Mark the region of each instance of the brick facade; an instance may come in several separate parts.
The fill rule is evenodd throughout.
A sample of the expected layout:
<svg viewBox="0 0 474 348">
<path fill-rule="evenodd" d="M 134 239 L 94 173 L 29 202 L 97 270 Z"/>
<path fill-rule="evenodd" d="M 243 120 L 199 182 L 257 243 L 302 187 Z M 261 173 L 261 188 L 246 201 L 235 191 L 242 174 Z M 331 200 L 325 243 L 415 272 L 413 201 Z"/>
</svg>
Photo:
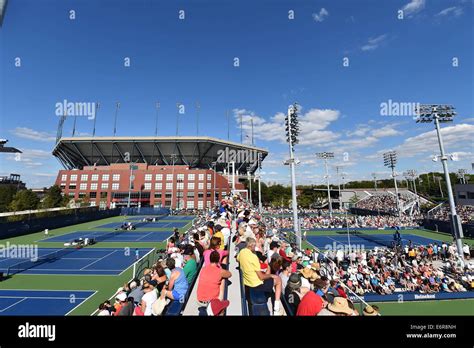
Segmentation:
<svg viewBox="0 0 474 348">
<path fill-rule="evenodd" d="M 181 165 L 169 166 L 157 166 L 141 163 L 137 163 L 132 173 L 134 177 L 131 192 L 131 206 L 137 206 L 141 201 L 141 206 L 170 207 L 171 203 L 173 208 L 201 209 L 212 206 L 214 193 L 217 199 L 221 199 L 223 195 L 231 190 L 231 186 L 226 177 L 209 169 L 194 169 Z M 55 184 L 61 187 L 63 194 L 72 198 L 88 202 L 92 205 L 104 207 L 126 206 L 128 202 L 130 179 L 130 164 L 121 163 L 108 166 L 95 166 L 85 167 L 81 170 L 60 170 L 57 177 Z M 236 183 L 236 189 L 245 189 L 241 183 Z"/>
</svg>

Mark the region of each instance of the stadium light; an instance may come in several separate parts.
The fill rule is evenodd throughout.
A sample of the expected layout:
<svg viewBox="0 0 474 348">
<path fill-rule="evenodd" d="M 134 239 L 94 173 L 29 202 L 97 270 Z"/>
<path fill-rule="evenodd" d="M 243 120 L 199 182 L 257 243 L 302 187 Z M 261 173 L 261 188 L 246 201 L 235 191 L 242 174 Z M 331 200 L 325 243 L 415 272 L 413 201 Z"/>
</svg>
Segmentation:
<svg viewBox="0 0 474 348">
<path fill-rule="evenodd" d="M 440 123 L 452 122 L 454 117 L 456 114 L 452 105 L 422 104 L 417 109 L 416 123 L 434 123 L 437 134 L 439 147 L 441 156 L 440 157 L 444 172 L 448 194 L 451 213 L 451 224 L 453 237 L 455 238 L 459 256 L 462 264 L 464 265 L 464 257 L 462 247 L 462 243 L 463 233 L 461 221 L 457 214 L 449 173 L 447 162 L 447 157 L 445 153 L 444 145 L 440 129 Z"/>
<path fill-rule="evenodd" d="M 384 166 L 391 168 L 393 180 L 394 180 L 395 189 L 396 197 L 396 201 L 398 216 L 401 217 L 401 212 L 399 199 L 398 192 L 398 188 L 396 178 L 395 168 L 397 163 L 397 155 L 396 151 L 389 151 L 383 154 L 384 163 Z"/>
<path fill-rule="evenodd" d="M 319 152 L 321 153 L 316 153 L 316 158 L 324 160 L 326 172 L 328 200 L 329 204 L 329 210 L 330 216 L 332 219 L 332 203 L 330 194 L 329 177 L 328 166 L 327 161 L 334 158 L 334 153 L 332 152 Z"/>
<path fill-rule="evenodd" d="M 418 208 L 419 210 L 420 208 L 420 204 L 419 197 L 417 193 L 416 182 L 417 177 L 418 179 L 418 175 L 416 171 L 417 170 L 409 169 L 411 170 L 407 170 L 404 174 L 407 179 L 412 181 L 415 195 L 416 197 Z"/>
<path fill-rule="evenodd" d="M 466 182 L 465 175 L 467 174 L 467 170 L 465 169 L 459 169 L 457 173 L 458 180 L 459 178 L 461 183 L 462 184 L 466 184 Z"/>
<path fill-rule="evenodd" d="M 301 250 L 302 245 L 301 244 L 302 239 L 301 236 L 301 229 L 299 224 L 297 203 L 296 186 L 295 160 L 294 155 L 294 145 L 298 143 L 299 128 L 298 117 L 298 112 L 297 103 L 295 102 L 294 104 L 289 106 L 288 109 L 287 115 L 285 119 L 286 127 L 286 139 L 289 145 L 289 149 L 290 157 L 289 161 L 291 174 L 292 194 L 293 225 L 299 249 Z"/>
<path fill-rule="evenodd" d="M 374 180 L 374 186 L 376 192 L 377 190 L 377 182 L 376 178 L 377 180 L 377 174 L 375 173 L 373 173 L 371 174 Z"/>
</svg>

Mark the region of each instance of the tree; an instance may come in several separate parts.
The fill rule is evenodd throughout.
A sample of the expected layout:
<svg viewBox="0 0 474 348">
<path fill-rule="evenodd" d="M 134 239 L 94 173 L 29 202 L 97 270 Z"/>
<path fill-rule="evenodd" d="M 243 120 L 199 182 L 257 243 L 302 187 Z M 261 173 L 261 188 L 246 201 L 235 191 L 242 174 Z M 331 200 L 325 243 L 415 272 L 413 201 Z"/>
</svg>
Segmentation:
<svg viewBox="0 0 474 348">
<path fill-rule="evenodd" d="M 8 211 L 9 206 L 11 203 L 16 192 L 17 192 L 17 188 L 15 186 L 9 185 L 2 185 L 0 188 L 0 213 Z"/>
<path fill-rule="evenodd" d="M 37 195 L 31 190 L 21 190 L 15 194 L 12 201 L 9 206 L 9 211 L 15 211 L 32 210 L 37 209 L 40 201 Z"/>
<path fill-rule="evenodd" d="M 55 185 L 54 185 L 49 188 L 49 189 L 42 203 L 42 207 L 47 209 L 48 208 L 53 208 L 60 207 L 64 205 L 64 200 L 62 195 L 61 194 L 61 190 L 59 186 Z"/>
</svg>

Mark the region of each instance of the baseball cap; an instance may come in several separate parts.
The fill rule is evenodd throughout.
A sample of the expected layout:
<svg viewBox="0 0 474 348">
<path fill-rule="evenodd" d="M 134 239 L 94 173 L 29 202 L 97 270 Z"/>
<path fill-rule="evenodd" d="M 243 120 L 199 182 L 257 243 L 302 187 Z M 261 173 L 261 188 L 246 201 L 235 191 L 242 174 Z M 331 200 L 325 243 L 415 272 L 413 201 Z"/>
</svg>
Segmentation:
<svg viewBox="0 0 474 348">
<path fill-rule="evenodd" d="M 119 293 L 116 297 L 116 299 L 122 302 L 126 301 L 127 297 L 127 294 L 124 292 Z"/>
<path fill-rule="evenodd" d="M 227 300 L 212 299 L 210 302 L 207 309 L 207 314 L 210 316 L 216 316 L 218 315 L 229 306 L 230 302 Z"/>
</svg>

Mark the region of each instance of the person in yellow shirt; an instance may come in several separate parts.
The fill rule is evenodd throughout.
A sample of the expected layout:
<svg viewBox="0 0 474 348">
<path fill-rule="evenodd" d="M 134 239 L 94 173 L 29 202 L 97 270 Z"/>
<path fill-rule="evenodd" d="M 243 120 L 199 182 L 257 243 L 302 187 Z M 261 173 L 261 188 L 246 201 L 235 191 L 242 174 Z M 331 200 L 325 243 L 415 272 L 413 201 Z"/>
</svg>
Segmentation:
<svg viewBox="0 0 474 348">
<path fill-rule="evenodd" d="M 266 293 L 271 293 L 275 287 L 275 296 L 274 315 L 281 315 L 282 309 L 280 300 L 281 292 L 281 280 L 279 276 L 270 273 L 270 268 L 268 268 L 267 274 L 261 271 L 259 259 L 255 253 L 256 240 L 253 238 L 246 238 L 247 246 L 241 250 L 237 256 L 237 260 L 243 275 L 244 284 L 246 288 L 251 288 L 257 291 L 262 291 Z"/>
<path fill-rule="evenodd" d="M 220 250 L 224 250 L 225 248 L 225 242 L 223 233 L 221 231 L 223 227 L 223 226 L 222 226 L 218 224 L 214 226 L 214 233 L 213 237 L 217 237 L 220 238 L 221 242 L 219 248 Z"/>
</svg>

